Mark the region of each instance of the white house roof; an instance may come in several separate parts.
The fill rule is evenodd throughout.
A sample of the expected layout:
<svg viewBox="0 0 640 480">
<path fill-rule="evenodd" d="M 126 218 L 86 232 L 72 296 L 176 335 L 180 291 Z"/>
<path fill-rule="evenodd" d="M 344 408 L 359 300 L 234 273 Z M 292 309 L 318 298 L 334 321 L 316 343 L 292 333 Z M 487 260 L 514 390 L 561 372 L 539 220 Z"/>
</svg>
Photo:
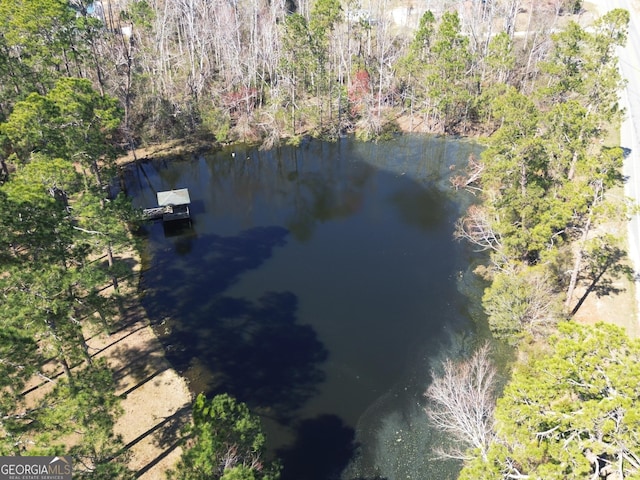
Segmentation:
<svg viewBox="0 0 640 480">
<path fill-rule="evenodd" d="M 188 189 L 184 188 L 185 189 L 178 189 L 174 190 L 157 192 L 157 200 L 159 206 L 176 205 L 186 205 L 190 204 L 190 199 Z"/>
</svg>

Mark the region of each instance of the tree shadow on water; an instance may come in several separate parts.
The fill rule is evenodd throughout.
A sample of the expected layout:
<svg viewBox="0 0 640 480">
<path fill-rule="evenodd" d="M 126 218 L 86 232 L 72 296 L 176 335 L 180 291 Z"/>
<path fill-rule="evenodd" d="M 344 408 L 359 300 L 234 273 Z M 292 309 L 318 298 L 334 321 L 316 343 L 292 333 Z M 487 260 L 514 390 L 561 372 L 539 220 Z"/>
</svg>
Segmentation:
<svg viewBox="0 0 640 480">
<path fill-rule="evenodd" d="M 182 347 L 170 353 L 170 359 L 174 364 L 186 366 L 193 357 L 198 357 L 202 366 L 209 370 L 209 383 L 202 386 L 208 396 L 226 392 L 266 414 L 286 423 L 305 402 L 316 393 L 316 388 L 324 379 L 324 372 L 318 367 L 327 357 L 327 352 L 311 326 L 296 324 L 297 297 L 291 292 L 267 292 L 255 302 L 233 297 L 219 297 L 209 307 L 207 327 L 195 330 L 182 330 L 171 335 Z"/>
<path fill-rule="evenodd" d="M 292 446 L 278 450 L 277 454 L 284 464 L 281 480 L 339 480 L 343 471 L 348 465 L 356 450 L 355 435 L 353 428 L 347 426 L 338 416 L 326 414 L 310 419 L 303 420 L 296 429 L 297 437 L 295 442 Z"/>
<path fill-rule="evenodd" d="M 189 255 L 181 256 L 169 247 L 155 254 L 152 268 L 147 270 L 141 283 L 144 290 L 143 303 L 148 314 L 166 347 L 167 357 L 176 369 L 187 376 L 195 393 L 203 392 L 209 396 L 225 392 L 264 414 L 286 423 L 316 390 L 324 375 L 319 366 L 327 357 L 327 352 L 311 326 L 297 324 L 298 299 L 292 292 L 267 292 L 255 301 L 223 294 L 246 272 L 259 267 L 271 256 L 275 247 L 283 245 L 288 231 L 280 227 L 261 227 L 247 230 L 236 236 L 225 237 L 212 235 L 194 241 Z"/>
<path fill-rule="evenodd" d="M 183 318 L 193 310 L 197 311 L 205 303 L 222 293 L 239 279 L 243 273 L 258 268 L 272 256 L 274 248 L 285 245 L 288 231 L 280 226 L 251 228 L 233 236 L 210 235 L 197 238 L 191 234 L 156 240 L 151 267 L 142 272 L 140 283 L 143 294 L 143 303 L 148 315 L 152 321 L 161 321 L 165 317 Z M 188 248 L 183 245 L 188 241 Z"/>
<path fill-rule="evenodd" d="M 169 355 L 170 360 L 177 366 L 187 366 L 197 356 L 201 368 L 208 370 L 208 383 L 199 385 L 208 396 L 226 392 L 281 422 L 287 423 L 305 402 L 316 393 L 316 388 L 324 379 L 324 372 L 318 367 L 327 357 L 327 352 L 311 326 L 296 324 L 297 297 L 290 292 L 267 292 L 255 302 L 233 297 L 219 297 L 209 308 L 208 324 L 206 328 L 183 330 L 172 333 L 171 337 L 180 347 L 173 350 Z"/>
</svg>

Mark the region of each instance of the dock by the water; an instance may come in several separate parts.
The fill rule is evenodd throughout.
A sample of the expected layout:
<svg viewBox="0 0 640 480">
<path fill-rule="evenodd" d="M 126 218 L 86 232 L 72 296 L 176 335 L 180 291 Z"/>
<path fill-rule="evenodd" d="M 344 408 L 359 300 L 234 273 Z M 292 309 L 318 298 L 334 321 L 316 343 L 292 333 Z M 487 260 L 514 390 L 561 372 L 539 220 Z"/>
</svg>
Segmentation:
<svg viewBox="0 0 640 480">
<path fill-rule="evenodd" d="M 190 213 L 189 206 L 191 202 L 188 190 L 187 188 L 174 190 L 157 192 L 158 207 L 147 208 L 143 210 L 143 218 L 151 220 L 160 218 L 164 221 L 168 221 L 190 219 Z"/>
<path fill-rule="evenodd" d="M 188 208 L 184 211 L 178 211 L 172 206 L 165 206 L 163 207 L 148 208 L 143 210 L 143 217 L 148 220 L 163 219 L 164 221 L 173 220 L 186 219 L 190 218 L 190 213 Z"/>
</svg>

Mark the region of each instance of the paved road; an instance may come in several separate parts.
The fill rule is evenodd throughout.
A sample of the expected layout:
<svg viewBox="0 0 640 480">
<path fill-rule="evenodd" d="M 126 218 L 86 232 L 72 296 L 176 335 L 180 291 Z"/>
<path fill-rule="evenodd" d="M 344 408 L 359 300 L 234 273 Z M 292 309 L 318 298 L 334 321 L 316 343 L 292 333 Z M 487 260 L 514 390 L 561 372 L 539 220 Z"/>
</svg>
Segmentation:
<svg viewBox="0 0 640 480">
<path fill-rule="evenodd" d="M 603 13 L 610 9 L 617 8 L 623 8 L 629 11 L 631 15 L 627 45 L 619 50 L 620 69 L 623 76 L 628 82 L 625 90 L 621 92 L 621 98 L 622 104 L 626 111 L 626 115 L 621 127 L 621 145 L 627 153 L 624 164 L 623 172 L 627 179 L 625 186 L 625 194 L 639 202 L 640 198 L 640 49 L 640 32 L 638 28 L 638 14 L 640 3 L 636 0 L 598 0 L 599 9 Z M 638 322 L 640 322 L 640 278 L 638 274 L 640 270 L 640 215 L 634 215 L 629 224 L 629 255 L 633 262 L 636 275 L 636 296 L 638 304 Z M 631 8 L 634 3 L 637 9 Z"/>
</svg>

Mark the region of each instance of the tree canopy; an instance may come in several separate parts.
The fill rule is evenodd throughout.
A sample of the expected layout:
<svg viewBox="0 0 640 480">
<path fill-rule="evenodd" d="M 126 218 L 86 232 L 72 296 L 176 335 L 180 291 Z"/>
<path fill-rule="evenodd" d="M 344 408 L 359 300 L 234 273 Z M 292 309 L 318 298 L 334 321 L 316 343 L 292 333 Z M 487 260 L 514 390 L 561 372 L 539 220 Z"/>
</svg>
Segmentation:
<svg viewBox="0 0 640 480">
<path fill-rule="evenodd" d="M 573 23 L 554 35 L 550 54 L 540 66 L 545 73 L 531 96 L 512 86 L 494 87 L 494 98 L 489 104 L 488 114 L 496 123 L 496 130 L 489 138 L 479 161 L 472 160 L 467 178 L 456 178 L 455 182 L 480 193 L 481 205 L 473 205 L 458 223 L 457 235 L 490 252 L 491 264 L 485 273 L 491 283 L 484 295 L 484 305 L 494 334 L 512 341 L 525 334 L 544 336 L 558 319 L 575 314 L 584 299 L 574 300 L 577 282 L 586 275 L 587 242 L 593 235 L 599 221 L 612 218 L 613 210 L 604 202 L 608 191 L 622 184 L 621 170 L 623 157 L 622 148 L 606 145 L 604 141 L 611 123 L 620 119 L 617 91 L 623 84 L 617 69 L 617 59 L 611 52 L 625 41 L 629 17 L 626 11 L 614 10 L 601 17 L 590 30 Z M 600 235 L 612 251 L 617 240 L 612 237 Z M 564 309 L 556 308 L 560 296 L 564 294 Z M 601 74 L 608 78 L 597 81 Z"/>
<path fill-rule="evenodd" d="M 246 404 L 238 402 L 227 394 L 218 395 L 209 400 L 202 394 L 198 394 L 193 405 L 193 424 L 187 427 L 185 433 L 188 440 L 185 450 L 174 471 L 170 472 L 169 477 L 178 480 L 216 479 L 233 480 L 268 480 L 277 478 L 277 469 L 267 464 L 264 459 L 265 441 L 259 418 L 250 412 Z"/>
<path fill-rule="evenodd" d="M 640 341 L 630 339 L 619 327 L 602 323 L 592 326 L 566 322 L 559 325 L 558 332 L 551 340 L 549 351 L 517 366 L 496 407 L 495 437 L 484 459 L 480 456 L 465 466 L 459 478 L 465 480 L 529 478 L 542 480 L 598 478 L 604 475 L 617 473 L 617 478 L 638 478 L 640 474 L 640 406 L 637 400 L 640 396 Z"/>
<path fill-rule="evenodd" d="M 119 408 L 109 370 L 88 352 L 84 328 L 96 320 L 106 329 L 119 298 L 118 280 L 128 268 L 114 254 L 131 245 L 126 222 L 135 216 L 125 197 L 108 195 L 114 157 L 121 145 L 140 145 L 198 132 L 218 141 L 299 139 L 302 134 L 334 138 L 340 133 L 357 131 L 366 139 L 382 134 L 400 115 L 429 132 L 487 134 L 485 152 L 470 162 L 468 176 L 455 181 L 479 195 L 481 203 L 472 206 L 457 225 L 457 235 L 490 252 L 483 304 L 494 334 L 515 343 L 528 336 L 543 338 L 558 321 L 573 314 L 585 298 L 574 299 L 578 280 L 589 279 L 588 295 L 606 273 L 617 273 L 624 253 L 613 236 L 596 235 L 598 222 L 612 215 L 605 203 L 606 194 L 621 183 L 622 149 L 604 144 L 606 129 L 623 115 L 616 95 L 622 84 L 614 51 L 626 42 L 629 13 L 616 8 L 587 27 L 569 20 L 563 30 L 548 30 L 564 12 L 579 12 L 581 1 L 532 2 L 525 38 L 514 33 L 519 2 L 464 2 L 464 9 L 423 11 L 416 30 L 405 27 L 385 1 L 365 11 L 352 1 L 179 0 L 112 2 L 108 13 L 89 15 L 87 2 L 62 0 L 0 0 L 0 208 L 0 333 L 0 450 L 10 453 L 61 452 L 69 429 L 59 427 L 75 420 L 83 442 L 70 450 L 85 468 L 79 475 L 100 478 L 126 477 L 131 473 L 113 458 L 121 444 L 111 429 Z M 626 477 L 638 476 L 636 386 L 620 372 L 634 372 L 638 346 L 607 326 L 592 328 L 561 324 L 554 351 L 518 369 L 496 412 L 496 431 L 484 436 L 490 422 L 479 413 L 482 459 L 469 463 L 462 474 L 470 478 L 578 478 L 615 468 Z M 199 395 L 194 406 L 194 422 L 175 478 L 267 479 L 278 474 L 263 462 L 264 439 L 257 419 L 242 405 L 226 395 L 209 400 Z M 34 375 L 46 376 L 41 367 L 47 358 L 56 365 L 55 387 L 34 406 L 25 405 L 22 391 Z M 100 293 L 110 283 L 114 295 Z M 459 379 L 450 365 L 448 379 Z M 468 377 L 478 370 L 467 366 Z"/>
</svg>

